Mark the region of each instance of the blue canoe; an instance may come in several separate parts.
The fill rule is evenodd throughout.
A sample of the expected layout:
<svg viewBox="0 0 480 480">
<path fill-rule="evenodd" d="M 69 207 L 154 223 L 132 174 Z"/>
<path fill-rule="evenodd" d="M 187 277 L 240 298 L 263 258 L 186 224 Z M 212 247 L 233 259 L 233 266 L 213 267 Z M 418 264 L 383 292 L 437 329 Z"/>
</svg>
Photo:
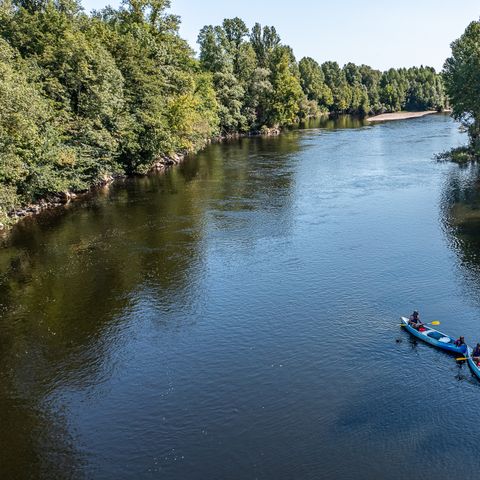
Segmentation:
<svg viewBox="0 0 480 480">
<path fill-rule="evenodd" d="M 419 331 L 409 325 L 409 321 L 406 317 L 401 317 L 401 322 L 405 325 L 405 329 L 409 331 L 412 335 L 421 340 L 443 350 L 445 350 L 455 354 L 464 355 L 467 351 L 467 346 L 465 345 L 459 347 L 455 345 L 455 339 L 434 329 L 429 326 L 425 325 L 425 331 Z"/>
<path fill-rule="evenodd" d="M 472 371 L 477 378 L 480 379 L 480 368 L 476 363 L 471 357 L 473 350 L 469 347 L 468 346 L 468 351 L 466 356 L 468 357 L 468 363 Z"/>
</svg>

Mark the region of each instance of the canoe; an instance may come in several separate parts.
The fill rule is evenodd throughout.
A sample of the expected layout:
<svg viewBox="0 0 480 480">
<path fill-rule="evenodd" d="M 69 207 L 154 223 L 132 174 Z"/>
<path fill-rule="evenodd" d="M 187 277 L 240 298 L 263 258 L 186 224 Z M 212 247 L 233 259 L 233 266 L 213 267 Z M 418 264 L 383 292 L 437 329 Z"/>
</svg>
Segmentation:
<svg viewBox="0 0 480 480">
<path fill-rule="evenodd" d="M 472 371 L 477 378 L 480 379 L 480 368 L 471 357 L 473 351 L 469 346 L 468 348 L 468 355 L 467 353 L 468 359 L 468 363 Z"/>
<path fill-rule="evenodd" d="M 408 324 L 409 319 L 401 316 L 401 322 L 405 325 L 405 329 L 409 331 L 412 335 L 421 340 L 443 350 L 445 350 L 455 354 L 464 355 L 467 350 L 467 346 L 465 345 L 459 347 L 455 345 L 455 339 L 426 325 L 424 331 L 419 331 Z"/>
</svg>

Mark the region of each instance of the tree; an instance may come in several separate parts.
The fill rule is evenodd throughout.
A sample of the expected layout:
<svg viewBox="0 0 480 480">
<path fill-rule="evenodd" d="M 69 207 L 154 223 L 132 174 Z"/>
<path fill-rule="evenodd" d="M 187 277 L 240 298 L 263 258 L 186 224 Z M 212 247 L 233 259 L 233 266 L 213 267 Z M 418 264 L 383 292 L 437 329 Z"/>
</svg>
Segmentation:
<svg viewBox="0 0 480 480">
<path fill-rule="evenodd" d="M 408 88 L 408 83 L 406 77 L 406 73 L 405 69 L 400 69 L 396 70 L 392 68 L 382 74 L 380 82 L 380 99 L 386 110 L 392 112 L 402 110 L 405 105 L 406 92 Z"/>
<path fill-rule="evenodd" d="M 362 83 L 362 76 L 360 70 L 354 63 L 350 62 L 343 67 L 343 69 L 345 74 L 345 78 L 347 82 L 350 86 L 354 86 L 358 85 Z"/>
<path fill-rule="evenodd" d="M 308 99 L 314 101 L 326 110 L 332 105 L 333 101 L 332 93 L 329 87 L 325 83 L 325 78 L 321 67 L 315 60 L 309 57 L 303 57 L 299 63 L 299 68 L 301 85 L 304 92 Z"/>
<path fill-rule="evenodd" d="M 198 38 L 198 42 L 200 46 L 200 64 L 206 70 L 213 73 L 213 81 L 219 108 L 218 109 L 221 131 L 225 134 L 248 130 L 247 119 L 244 113 L 243 99 L 246 88 L 244 76 L 245 72 L 250 77 L 255 67 L 254 60 L 248 53 L 248 48 L 244 48 L 244 38 L 248 30 L 240 19 L 236 18 L 231 20 L 224 20 L 223 26 L 205 26 L 201 31 Z"/>
<path fill-rule="evenodd" d="M 0 222 L 12 206 L 69 190 L 83 190 L 115 173 L 146 172 L 158 157 L 178 152 L 195 151 L 218 133 L 219 111 L 211 74 L 202 71 L 188 44 L 178 36 L 179 18 L 166 12 L 170 4 L 165 0 L 127 0 L 119 10 L 107 8 L 90 16 L 83 14 L 79 3 L 74 0 L 15 0 L 0 5 Z"/>
<path fill-rule="evenodd" d="M 366 115 L 371 111 L 371 107 L 368 92 L 368 87 L 363 82 L 364 77 L 362 73 L 365 73 L 365 68 L 361 68 L 350 62 L 343 67 L 345 78 L 350 88 L 351 96 L 351 101 L 348 112 L 362 115 Z"/>
<path fill-rule="evenodd" d="M 34 66 L 22 60 L 19 54 L 5 40 L 0 39 L 0 199 L 0 216 L 3 221 L 8 211 L 19 203 L 36 198 L 52 191 L 62 191 L 72 186 L 68 175 L 59 176 L 57 171 L 75 162 L 75 154 L 69 148 L 62 148 L 60 128 L 55 121 L 55 114 L 49 103 L 38 87 L 38 72 Z"/>
<path fill-rule="evenodd" d="M 168 2 L 130 2 L 118 11 L 107 9 L 97 15 L 104 40 L 124 79 L 125 85 L 125 113 L 127 128 L 127 133 L 121 137 L 120 154 L 120 162 L 128 172 L 144 172 L 148 170 L 157 157 L 174 154 L 177 150 L 195 150 L 205 144 L 206 140 L 199 132 L 206 131 L 217 132 L 217 107 L 211 101 L 199 102 L 199 86 L 212 81 L 212 75 L 203 76 L 188 44 L 178 36 L 176 17 L 165 14 Z M 197 117 L 202 104 L 211 104 L 214 109 L 211 114 L 204 116 L 198 129 L 191 124 Z M 207 129 L 203 123 L 203 119 L 209 119 L 213 122 Z M 152 22 L 154 6 L 156 18 Z M 185 111 L 180 114 L 180 104 Z M 210 88 L 203 92 L 211 92 Z"/>
<path fill-rule="evenodd" d="M 366 65 L 360 65 L 359 70 L 361 77 L 361 82 L 365 87 L 367 91 L 368 97 L 368 102 L 370 106 L 370 111 L 377 112 L 382 110 L 382 105 L 380 101 L 380 81 L 382 74 L 379 70 L 375 70 L 370 67 Z"/>
<path fill-rule="evenodd" d="M 270 56 L 276 47 L 280 45 L 281 41 L 280 37 L 277 33 L 275 27 L 271 27 L 267 26 L 263 27 L 257 22 L 252 29 L 250 36 L 250 41 L 257 57 L 258 65 L 262 68 L 268 67 Z"/>
<path fill-rule="evenodd" d="M 272 99 L 268 108 L 268 126 L 275 126 L 288 125 L 295 122 L 300 108 L 300 103 L 304 96 L 301 87 L 299 79 L 292 73 L 290 64 L 291 58 L 288 51 L 280 47 L 276 52 L 276 59 L 273 63 L 272 68 Z"/>
<path fill-rule="evenodd" d="M 337 62 L 327 61 L 322 64 L 322 68 L 325 78 L 326 85 L 330 88 L 333 97 L 332 110 L 337 113 L 341 113 L 347 111 L 351 105 L 352 97 L 352 91 L 346 79 L 345 71 L 340 68 Z"/>
<path fill-rule="evenodd" d="M 253 73 L 245 97 L 244 111 L 251 130 L 259 130 L 261 126 L 268 124 L 268 111 L 269 105 L 273 91 L 273 87 L 271 81 L 271 73 L 269 69 L 257 67 Z"/>
<path fill-rule="evenodd" d="M 443 72 L 446 90 L 452 110 L 453 117 L 461 122 L 468 130 L 471 142 L 477 151 L 480 147 L 480 48 L 480 21 L 474 21 L 469 24 L 462 36 L 451 44 L 452 54 L 445 62 Z"/>
</svg>

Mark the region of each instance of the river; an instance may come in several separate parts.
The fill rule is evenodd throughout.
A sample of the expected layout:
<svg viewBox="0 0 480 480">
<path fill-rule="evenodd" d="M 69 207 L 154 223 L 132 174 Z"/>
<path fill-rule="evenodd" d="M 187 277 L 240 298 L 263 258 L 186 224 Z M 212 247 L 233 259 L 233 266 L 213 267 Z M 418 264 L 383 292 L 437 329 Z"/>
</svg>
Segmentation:
<svg viewBox="0 0 480 480">
<path fill-rule="evenodd" d="M 440 320 L 442 330 L 474 342 L 480 338 L 480 202 L 478 168 L 435 162 L 433 155 L 467 141 L 449 116 L 435 116 L 371 126 L 347 119 L 287 132 L 277 138 L 246 138 L 214 145 L 163 175 L 126 180 L 64 210 L 48 212 L 19 224 L 0 252 L 0 478 L 111 479 L 382 479 L 475 477 L 479 466 L 476 426 L 480 413 L 480 383 L 449 355 L 417 342 L 399 327 L 398 317 L 418 308 L 424 320 Z"/>
</svg>

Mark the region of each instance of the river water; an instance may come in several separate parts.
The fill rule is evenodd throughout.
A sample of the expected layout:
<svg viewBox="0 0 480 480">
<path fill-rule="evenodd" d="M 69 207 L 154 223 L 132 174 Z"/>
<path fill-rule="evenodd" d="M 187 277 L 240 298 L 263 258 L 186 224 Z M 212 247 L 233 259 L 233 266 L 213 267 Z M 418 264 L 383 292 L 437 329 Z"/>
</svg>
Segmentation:
<svg viewBox="0 0 480 480">
<path fill-rule="evenodd" d="M 415 341 L 399 327 L 398 317 L 418 308 L 424 320 L 440 320 L 444 332 L 464 336 L 472 343 L 480 338 L 480 204 L 478 168 L 435 162 L 434 154 L 466 142 L 449 116 L 435 116 L 371 126 L 345 119 L 312 128 L 288 132 L 277 138 L 247 138 L 211 147 L 163 175 L 127 180 L 65 210 L 47 213 L 18 225 L 0 255 L 0 478 L 139 479 L 382 479 L 476 477 L 479 465 L 477 427 L 480 416 L 480 382 L 451 356 Z"/>
</svg>

